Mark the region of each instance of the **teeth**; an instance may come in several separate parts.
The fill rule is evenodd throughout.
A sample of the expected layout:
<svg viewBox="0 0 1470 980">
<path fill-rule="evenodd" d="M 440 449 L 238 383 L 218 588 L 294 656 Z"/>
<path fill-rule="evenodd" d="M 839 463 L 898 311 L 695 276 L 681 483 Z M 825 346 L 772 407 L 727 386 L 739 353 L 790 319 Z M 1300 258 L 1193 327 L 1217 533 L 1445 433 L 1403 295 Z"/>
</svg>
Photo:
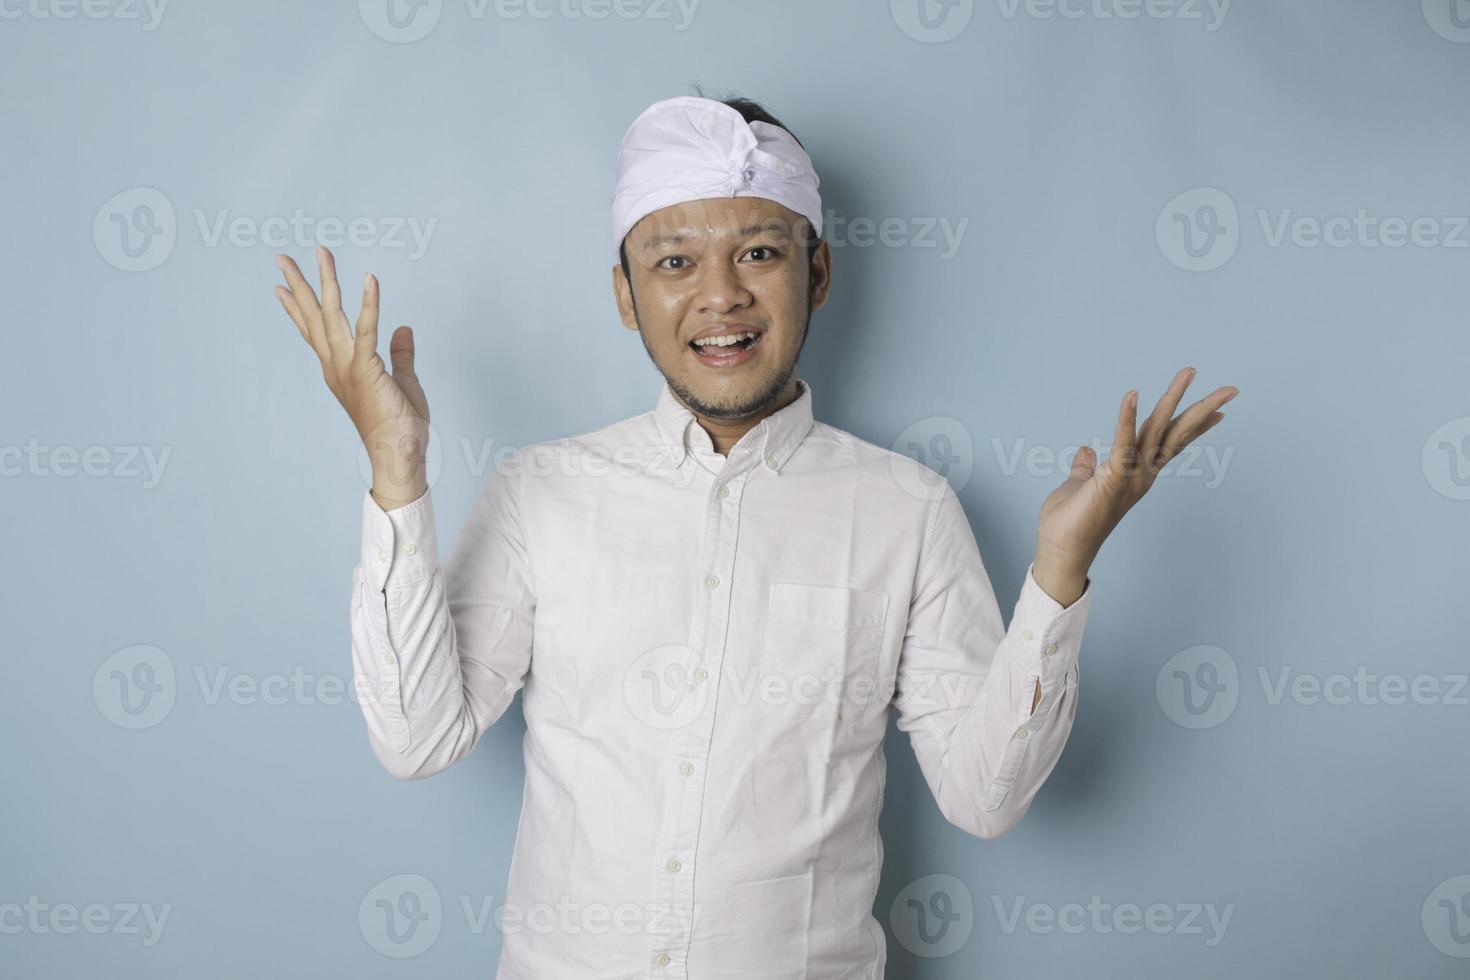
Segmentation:
<svg viewBox="0 0 1470 980">
<path fill-rule="evenodd" d="M 731 346 L 743 340 L 756 337 L 756 332 L 746 332 L 746 333 L 699 338 L 694 341 L 695 345 L 701 347 L 712 345 L 717 346 Z"/>
</svg>

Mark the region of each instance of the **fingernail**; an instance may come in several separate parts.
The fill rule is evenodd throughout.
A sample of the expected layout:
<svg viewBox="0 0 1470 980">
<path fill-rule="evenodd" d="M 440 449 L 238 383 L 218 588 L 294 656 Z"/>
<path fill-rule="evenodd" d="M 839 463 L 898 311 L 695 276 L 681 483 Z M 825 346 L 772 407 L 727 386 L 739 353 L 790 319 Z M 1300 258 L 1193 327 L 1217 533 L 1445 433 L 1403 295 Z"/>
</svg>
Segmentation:
<svg viewBox="0 0 1470 980">
<path fill-rule="evenodd" d="M 1238 389 L 1229 394 L 1222 402 L 1222 405 L 1230 401 L 1240 393 Z"/>
</svg>

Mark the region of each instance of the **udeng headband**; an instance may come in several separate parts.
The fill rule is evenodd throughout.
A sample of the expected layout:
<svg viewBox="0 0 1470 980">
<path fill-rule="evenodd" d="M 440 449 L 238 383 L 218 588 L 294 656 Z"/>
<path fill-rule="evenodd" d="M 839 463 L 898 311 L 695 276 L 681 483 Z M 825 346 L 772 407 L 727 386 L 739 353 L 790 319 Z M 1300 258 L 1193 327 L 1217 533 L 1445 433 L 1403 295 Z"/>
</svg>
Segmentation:
<svg viewBox="0 0 1470 980">
<path fill-rule="evenodd" d="M 759 121 L 747 123 L 738 111 L 719 101 L 696 97 L 677 97 L 654 103 L 641 113 L 627 130 L 619 149 L 617 176 L 612 198 L 613 249 L 615 263 L 627 232 L 643 217 L 662 208 L 689 201 L 709 198 L 758 197 L 775 201 L 809 219 L 817 236 L 822 233 L 822 211 L 818 177 L 808 154 L 785 129 Z"/>
</svg>

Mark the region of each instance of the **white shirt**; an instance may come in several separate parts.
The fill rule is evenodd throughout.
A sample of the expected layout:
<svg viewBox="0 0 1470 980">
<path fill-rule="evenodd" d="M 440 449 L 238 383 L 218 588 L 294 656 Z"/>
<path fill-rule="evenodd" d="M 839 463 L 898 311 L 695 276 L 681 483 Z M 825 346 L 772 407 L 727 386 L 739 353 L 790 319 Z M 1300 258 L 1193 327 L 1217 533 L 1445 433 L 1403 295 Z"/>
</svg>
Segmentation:
<svg viewBox="0 0 1470 980">
<path fill-rule="evenodd" d="M 1059 758 L 1076 716 L 1078 653 L 1092 590 L 1064 609 L 1028 573 L 1007 630 L 963 509 L 949 485 L 927 466 L 812 419 L 810 387 L 801 381 L 801 396 L 748 431 L 725 457 L 665 385 L 653 410 L 589 433 L 523 447 L 493 471 L 441 569 L 430 495 L 386 514 L 367 494 L 351 607 L 353 662 L 372 749 L 392 775 L 409 780 L 439 772 L 467 754 L 524 687 L 524 799 L 508 883 L 498 980 L 669 978 L 764 980 L 883 978 L 887 944 L 873 909 L 884 849 L 877 830 L 885 776 L 883 741 L 892 709 L 945 819 L 973 836 L 995 838 L 1017 823 Z"/>
</svg>

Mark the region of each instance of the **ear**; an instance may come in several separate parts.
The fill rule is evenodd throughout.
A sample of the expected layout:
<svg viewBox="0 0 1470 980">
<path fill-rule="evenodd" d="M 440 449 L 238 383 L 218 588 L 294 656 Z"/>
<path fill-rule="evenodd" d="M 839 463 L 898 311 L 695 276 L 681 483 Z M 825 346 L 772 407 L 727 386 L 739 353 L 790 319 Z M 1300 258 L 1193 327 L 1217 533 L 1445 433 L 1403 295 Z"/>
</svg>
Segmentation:
<svg viewBox="0 0 1470 980">
<path fill-rule="evenodd" d="M 824 239 L 819 243 L 811 263 L 809 287 L 811 308 L 814 311 L 824 305 L 830 293 L 832 264 L 831 254 L 828 242 Z"/>
<path fill-rule="evenodd" d="M 612 268 L 615 299 L 621 321 L 626 328 L 637 331 L 638 326 L 635 314 L 631 283 L 624 274 L 621 264 L 615 264 Z"/>
</svg>

